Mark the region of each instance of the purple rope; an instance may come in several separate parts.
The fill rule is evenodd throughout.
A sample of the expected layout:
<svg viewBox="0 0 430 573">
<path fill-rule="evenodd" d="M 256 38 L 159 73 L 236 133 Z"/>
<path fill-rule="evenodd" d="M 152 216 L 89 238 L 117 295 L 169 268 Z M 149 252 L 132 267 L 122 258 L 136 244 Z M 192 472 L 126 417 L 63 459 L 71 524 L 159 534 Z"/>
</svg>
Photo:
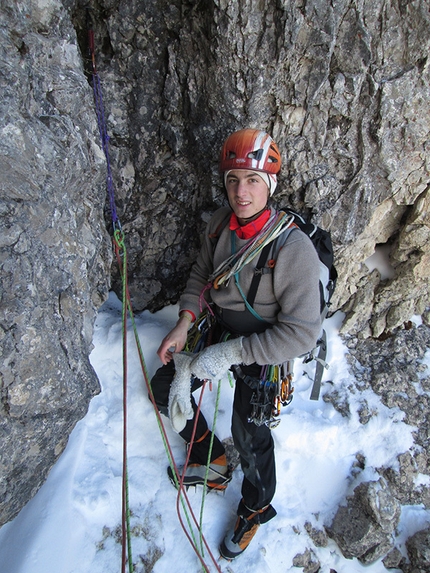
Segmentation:
<svg viewBox="0 0 430 573">
<path fill-rule="evenodd" d="M 109 138 L 107 131 L 103 102 L 100 79 L 97 73 L 95 71 L 92 76 L 93 80 L 93 90 L 97 117 L 100 136 L 103 150 L 106 160 L 107 168 L 106 183 L 109 200 L 111 216 L 114 228 L 119 227 L 120 229 L 120 223 L 118 218 L 116 209 L 114 187 L 108 148 Z"/>
</svg>

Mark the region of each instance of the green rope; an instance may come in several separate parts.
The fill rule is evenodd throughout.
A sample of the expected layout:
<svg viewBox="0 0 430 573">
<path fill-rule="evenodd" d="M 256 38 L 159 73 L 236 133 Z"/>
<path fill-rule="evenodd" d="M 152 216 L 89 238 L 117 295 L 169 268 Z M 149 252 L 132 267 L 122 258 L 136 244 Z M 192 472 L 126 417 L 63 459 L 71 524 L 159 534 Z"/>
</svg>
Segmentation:
<svg viewBox="0 0 430 573">
<path fill-rule="evenodd" d="M 128 470 L 128 465 L 126 462 L 125 467 L 125 477 L 126 487 L 125 491 L 126 509 L 127 538 L 128 563 L 129 573 L 133 573 L 134 568 L 133 566 L 132 555 L 131 534 L 130 519 L 129 496 Z"/>
<path fill-rule="evenodd" d="M 133 311 L 129 300 L 128 305 L 131 322 L 135 338 L 137 348 L 141 364 L 146 380 L 149 381 L 150 379 L 147 369 L 141 344 Z M 157 422 L 160 432 L 164 448 L 174 477 L 176 488 L 180 491 L 180 485 L 176 474 L 174 462 L 169 449 L 166 436 L 161 421 L 158 416 L 156 416 Z M 193 532 L 191 519 L 187 509 L 184 497 L 182 493 L 179 494 L 181 503 L 193 541 L 197 548 L 197 541 Z M 148 390 L 152 402 L 155 403 L 152 388 L 150 383 L 148 383 Z"/>
<path fill-rule="evenodd" d="M 126 324 L 126 312 L 124 305 L 129 313 L 142 370 L 146 381 L 149 395 L 153 405 L 155 403 L 154 397 L 146 364 L 128 291 L 126 272 L 126 251 L 123 236 L 120 230 L 116 230 L 114 236 L 118 249 L 122 253 L 123 262 L 121 271 L 122 275 L 123 292 L 128 303 L 125 306 L 123 297 L 123 325 Z M 163 443 L 179 494 L 180 501 L 194 546 L 195 551 L 198 552 L 198 541 L 193 530 L 193 526 L 187 506 L 184 493 L 182 493 L 175 469 L 175 464 L 170 449 L 163 425 L 159 415 L 156 417 Z M 133 566 L 131 554 L 131 538 L 130 517 L 127 462 L 126 460 L 124 473 L 125 479 L 125 497 L 128 548 L 129 562 L 129 573 L 133 573 Z M 203 508 L 202 506 L 199 530 L 199 539 L 201 548 L 200 559 L 204 571 L 208 572 L 207 567 L 202 558 L 203 550 L 203 534 L 201 525 L 202 523 Z M 209 458 L 211 454 L 214 437 L 212 433 L 210 445 Z M 218 391 L 216 407 L 216 413 L 218 409 L 220 387 Z M 218 572 L 220 570 L 215 561 L 213 561 Z M 207 476 L 206 474 L 204 491 L 206 490 Z M 216 414 L 214 420 L 214 425 L 216 421 Z"/>
<path fill-rule="evenodd" d="M 240 295 L 244 302 L 246 307 L 251 314 L 260 321 L 265 322 L 264 320 L 257 312 L 249 303 L 245 294 L 240 284 L 239 279 L 239 271 L 234 273 L 234 277 L 235 283 Z M 234 255 L 236 251 L 236 240 L 235 242 L 236 232 L 231 230 L 231 246 L 232 254 Z"/>
<path fill-rule="evenodd" d="M 130 512 L 129 503 L 129 486 L 128 475 L 127 452 L 127 309 L 128 305 L 127 286 L 127 275 L 123 271 L 122 278 L 122 317 L 123 351 L 123 414 L 124 418 L 123 439 L 123 513 L 122 518 L 123 522 L 122 527 L 123 535 L 126 534 L 126 539 L 128 558 L 128 565 L 129 573 L 133 573 L 133 567 L 131 541 Z M 122 258 L 123 262 L 123 268 L 127 268 L 127 255 L 123 233 L 117 228 L 114 233 L 114 240 L 116 245 L 118 256 Z M 125 570 L 125 564 L 126 558 L 124 550 L 125 546 L 123 539 L 123 546 L 122 569 Z"/>
<path fill-rule="evenodd" d="M 215 405 L 215 408 L 212 426 L 212 430 L 211 434 L 206 467 L 206 471 L 204 481 L 203 492 L 200 513 L 199 527 L 200 535 L 200 543 L 202 554 L 204 553 L 202 538 L 203 515 L 204 511 L 205 500 L 207 492 L 207 485 L 209 469 L 211 458 L 215 434 L 215 430 L 218 413 L 219 409 L 219 405 L 221 386 L 221 380 L 219 380 Z"/>
<path fill-rule="evenodd" d="M 234 276 L 236 286 L 244 302 L 246 307 L 251 314 L 260 321 L 265 322 L 265 321 L 256 311 L 249 303 L 243 290 L 239 282 L 239 273 L 235 273 Z"/>
</svg>

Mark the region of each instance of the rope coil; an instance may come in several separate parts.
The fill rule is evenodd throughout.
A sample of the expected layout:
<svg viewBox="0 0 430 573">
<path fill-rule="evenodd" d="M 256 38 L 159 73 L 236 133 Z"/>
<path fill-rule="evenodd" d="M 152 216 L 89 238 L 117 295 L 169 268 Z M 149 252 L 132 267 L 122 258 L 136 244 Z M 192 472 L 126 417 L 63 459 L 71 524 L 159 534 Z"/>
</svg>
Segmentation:
<svg viewBox="0 0 430 573">
<path fill-rule="evenodd" d="M 254 238 L 250 240 L 239 250 L 235 252 L 218 266 L 209 278 L 209 282 L 213 284 L 216 289 L 225 284 L 227 285 L 231 277 L 237 274 L 259 254 L 267 244 L 271 243 L 293 223 L 293 217 L 281 211 L 272 215 L 262 229 Z"/>
</svg>

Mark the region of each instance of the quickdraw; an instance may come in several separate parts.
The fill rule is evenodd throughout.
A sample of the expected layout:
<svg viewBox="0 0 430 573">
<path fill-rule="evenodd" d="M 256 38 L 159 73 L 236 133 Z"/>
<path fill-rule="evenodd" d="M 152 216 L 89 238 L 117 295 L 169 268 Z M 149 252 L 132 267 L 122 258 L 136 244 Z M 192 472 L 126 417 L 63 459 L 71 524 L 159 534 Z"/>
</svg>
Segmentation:
<svg viewBox="0 0 430 573">
<path fill-rule="evenodd" d="M 258 426 L 267 425 L 270 429 L 274 429 L 280 422 L 280 418 L 275 418 L 274 405 L 277 392 L 277 387 L 275 383 L 267 382 L 260 380 L 254 392 L 250 402 L 252 406 L 252 412 L 248 420 Z"/>
<path fill-rule="evenodd" d="M 199 316 L 188 333 L 186 345 L 184 350 L 188 352 L 197 353 L 204 349 L 205 347 L 210 345 L 213 333 L 214 321 L 209 312 L 205 311 L 199 315 Z"/>
<path fill-rule="evenodd" d="M 218 331 L 214 341 L 215 328 L 217 324 L 215 316 L 209 305 L 209 308 L 205 309 L 199 316 L 189 331 L 187 337 L 186 345 L 184 349 L 186 352 L 197 353 L 214 343 L 224 342 L 229 339 L 232 335 L 228 330 L 225 330 L 220 333 L 220 328 Z"/>
<path fill-rule="evenodd" d="M 281 406 L 286 406 L 290 404 L 293 398 L 294 387 L 292 385 L 293 376 L 290 362 L 280 365 L 270 365 L 262 367 L 260 378 L 253 377 L 245 374 L 240 366 L 236 365 L 231 367 L 236 377 L 241 379 L 254 391 L 250 402 L 252 406 L 252 410 L 250 415 L 248 421 L 258 426 L 265 425 L 272 429 L 276 428 L 280 422 Z"/>
</svg>

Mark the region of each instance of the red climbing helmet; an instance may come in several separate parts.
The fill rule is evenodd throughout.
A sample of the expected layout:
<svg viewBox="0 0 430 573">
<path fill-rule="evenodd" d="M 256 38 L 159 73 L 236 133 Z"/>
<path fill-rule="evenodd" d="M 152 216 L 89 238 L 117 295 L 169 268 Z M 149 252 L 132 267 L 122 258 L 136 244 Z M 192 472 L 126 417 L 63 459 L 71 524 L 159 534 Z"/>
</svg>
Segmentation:
<svg viewBox="0 0 430 573">
<path fill-rule="evenodd" d="M 222 148 L 219 167 L 221 172 L 224 172 L 235 169 L 246 169 L 265 172 L 274 175 L 278 174 L 281 168 L 281 158 L 277 144 L 274 141 L 266 132 L 256 129 L 242 129 L 231 134 L 226 140 Z"/>
</svg>

